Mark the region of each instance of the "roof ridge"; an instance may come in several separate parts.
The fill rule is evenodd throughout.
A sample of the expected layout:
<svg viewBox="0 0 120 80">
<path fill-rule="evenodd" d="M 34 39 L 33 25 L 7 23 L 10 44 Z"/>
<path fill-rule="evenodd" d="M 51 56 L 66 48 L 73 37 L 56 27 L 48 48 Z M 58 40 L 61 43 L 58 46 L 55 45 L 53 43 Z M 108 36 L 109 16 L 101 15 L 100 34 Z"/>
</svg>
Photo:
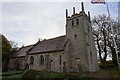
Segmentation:
<svg viewBox="0 0 120 80">
<path fill-rule="evenodd" d="M 37 41 L 35 44 L 29 45 L 23 47 L 19 47 L 21 48 L 15 53 L 17 54 L 13 53 L 15 54 L 10 57 L 15 57 L 13 56 L 17 57 L 23 55 L 24 56 L 30 53 L 31 55 L 31 52 L 36 52 L 34 53 L 39 52 L 48 52 L 55 51 L 64 50 L 64 46 L 65 42 L 64 44 L 65 38 L 66 35 L 64 35 L 56 37 L 41 41 Z"/>
<path fill-rule="evenodd" d="M 59 38 L 66 36 L 67 35 L 62 35 L 60 36 L 48 39 L 42 40 L 45 41 L 51 40 Z M 41 40 L 40 42 L 42 42 Z"/>
<path fill-rule="evenodd" d="M 27 54 L 37 45 L 42 41 L 37 41 L 34 45 L 33 43 L 33 47 L 32 45 L 31 48 L 26 52 Z"/>
<path fill-rule="evenodd" d="M 23 48 L 33 46 L 35 44 L 30 44 L 32 45 L 23 46 Z"/>
<path fill-rule="evenodd" d="M 51 51 L 60 50 L 62 49 L 63 51 L 65 38 L 66 35 L 61 35 L 63 36 L 60 36 L 53 38 L 41 41 L 39 41 L 34 45 L 32 47 L 27 53 L 28 54 L 30 54 L 34 52 L 36 53 L 37 52 L 47 52 Z M 50 47 L 50 45 L 51 45 L 51 46 Z"/>
<path fill-rule="evenodd" d="M 26 53 L 29 50 L 29 48 L 31 48 L 33 45 L 24 46 L 24 47 L 23 46 L 19 48 L 15 53 L 12 54 L 11 57 L 14 57 L 17 56 L 17 57 L 22 55 L 19 55 L 19 53 L 25 49 L 24 53 Z M 22 56 L 24 56 L 23 54 Z M 18 55 L 17 54 L 18 54 Z M 26 54 L 25 54 L 26 55 Z"/>
</svg>

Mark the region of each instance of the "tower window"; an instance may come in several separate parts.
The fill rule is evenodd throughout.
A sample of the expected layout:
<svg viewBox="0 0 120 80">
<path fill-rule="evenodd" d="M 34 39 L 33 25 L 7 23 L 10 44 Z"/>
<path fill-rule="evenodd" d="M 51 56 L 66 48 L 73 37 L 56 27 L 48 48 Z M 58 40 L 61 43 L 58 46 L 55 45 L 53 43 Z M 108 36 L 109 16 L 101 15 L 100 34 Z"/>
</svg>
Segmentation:
<svg viewBox="0 0 120 80">
<path fill-rule="evenodd" d="M 79 19 L 76 19 L 76 22 L 78 26 L 79 24 Z"/>
<path fill-rule="evenodd" d="M 77 34 L 74 35 L 75 39 L 77 39 Z"/>
<path fill-rule="evenodd" d="M 90 52 L 91 63 L 93 64 L 92 56 L 92 52 Z"/>
<path fill-rule="evenodd" d="M 72 26 L 74 26 L 74 21 L 72 19 Z"/>
<path fill-rule="evenodd" d="M 87 46 L 89 46 L 89 43 L 86 43 Z"/>
</svg>

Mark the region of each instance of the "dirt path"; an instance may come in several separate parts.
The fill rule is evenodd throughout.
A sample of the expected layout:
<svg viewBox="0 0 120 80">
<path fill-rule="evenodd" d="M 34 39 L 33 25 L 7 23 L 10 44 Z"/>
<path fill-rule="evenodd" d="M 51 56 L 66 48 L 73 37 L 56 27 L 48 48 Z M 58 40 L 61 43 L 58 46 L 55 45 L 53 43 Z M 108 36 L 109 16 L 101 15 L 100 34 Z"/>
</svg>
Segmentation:
<svg viewBox="0 0 120 80">
<path fill-rule="evenodd" d="M 90 73 L 86 75 L 92 78 L 113 78 L 112 72 L 111 74 L 109 71 L 103 70 L 98 71 L 100 72 Z"/>
</svg>

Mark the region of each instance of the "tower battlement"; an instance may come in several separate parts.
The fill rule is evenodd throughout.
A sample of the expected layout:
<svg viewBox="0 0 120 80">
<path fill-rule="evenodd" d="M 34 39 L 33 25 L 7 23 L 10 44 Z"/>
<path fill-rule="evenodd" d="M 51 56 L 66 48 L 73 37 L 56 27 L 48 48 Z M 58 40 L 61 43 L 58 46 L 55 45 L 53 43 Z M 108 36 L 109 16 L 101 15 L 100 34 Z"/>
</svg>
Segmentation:
<svg viewBox="0 0 120 80">
<path fill-rule="evenodd" d="M 84 5 L 82 1 L 81 5 L 82 11 L 81 11 L 78 13 L 75 12 L 75 7 L 73 7 L 73 13 L 70 17 L 68 14 L 68 9 L 66 9 L 66 21 L 68 21 L 78 17 L 84 16 L 86 18 L 90 21 L 90 12 L 88 12 L 88 15 L 86 14 L 84 10 Z"/>
</svg>

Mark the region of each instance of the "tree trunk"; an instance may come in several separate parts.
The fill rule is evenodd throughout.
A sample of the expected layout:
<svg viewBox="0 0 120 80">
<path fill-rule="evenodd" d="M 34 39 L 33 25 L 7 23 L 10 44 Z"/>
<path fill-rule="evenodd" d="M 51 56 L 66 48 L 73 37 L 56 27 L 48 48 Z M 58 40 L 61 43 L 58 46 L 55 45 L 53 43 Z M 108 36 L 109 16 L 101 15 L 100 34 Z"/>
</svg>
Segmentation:
<svg viewBox="0 0 120 80">
<path fill-rule="evenodd" d="M 101 54 L 101 50 L 98 38 L 97 37 L 97 42 L 99 54 L 99 57 L 102 64 L 103 60 Z"/>
<path fill-rule="evenodd" d="M 111 43 L 108 39 L 108 46 L 110 47 L 112 55 L 112 61 L 116 67 L 117 66 L 118 66 L 116 55 L 115 49 L 112 45 L 111 47 Z"/>
<path fill-rule="evenodd" d="M 103 29 L 103 33 L 104 45 L 104 49 L 103 50 L 105 54 L 103 58 L 104 62 L 106 62 L 107 54 L 107 48 L 106 37 L 106 33 L 105 29 Z"/>
</svg>

